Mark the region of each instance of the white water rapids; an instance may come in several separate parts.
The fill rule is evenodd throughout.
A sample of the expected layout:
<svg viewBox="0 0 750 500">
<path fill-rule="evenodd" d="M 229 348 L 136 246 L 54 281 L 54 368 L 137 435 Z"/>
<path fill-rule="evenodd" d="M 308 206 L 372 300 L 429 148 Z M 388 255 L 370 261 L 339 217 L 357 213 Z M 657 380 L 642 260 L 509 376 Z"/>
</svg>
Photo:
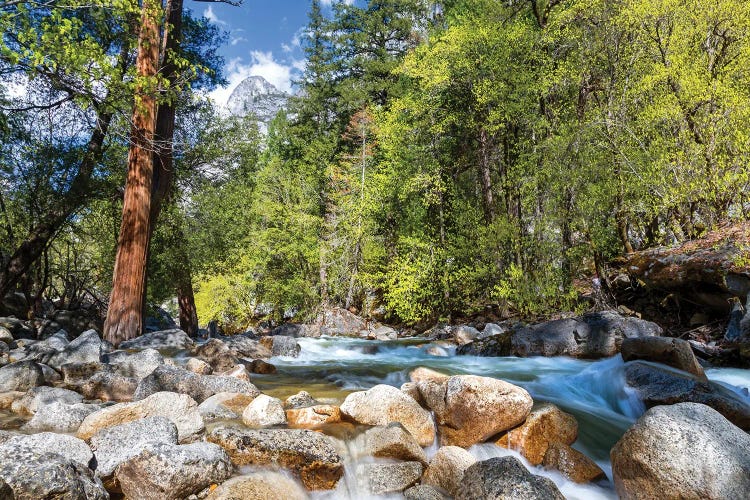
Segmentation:
<svg viewBox="0 0 750 500">
<path fill-rule="evenodd" d="M 450 356 L 442 357 L 427 355 L 427 349 L 435 344 L 425 343 L 425 339 L 408 339 L 390 342 L 337 338 L 310 339 L 302 338 L 297 340 L 302 348 L 299 358 L 276 357 L 270 361 L 278 367 L 278 374 L 254 377 L 253 381 L 263 392 L 282 398 L 305 389 L 315 398 L 342 401 L 349 392 L 368 389 L 380 383 L 399 387 L 408 380 L 409 371 L 422 365 L 449 374 L 471 374 L 502 379 L 525 388 L 537 402 L 551 402 L 575 416 L 579 424 L 579 438 L 573 446 L 595 460 L 606 473 L 610 481 L 589 485 L 582 485 L 571 482 L 558 473 L 532 466 L 517 453 L 489 444 L 477 445 L 468 450 L 480 460 L 511 454 L 519 458 L 532 472 L 552 479 L 568 499 L 616 498 L 611 481 L 610 449 L 626 430 L 646 410 L 625 383 L 622 357 L 618 356 L 598 361 L 587 361 L 561 357 L 550 358 L 538 357 L 530 358 L 455 356 L 455 349 L 441 345 Z M 716 368 L 707 370 L 707 376 L 749 400 L 750 370 Z M 358 463 L 369 458 L 354 458 L 348 461 L 346 475 L 334 492 L 318 495 L 322 498 L 367 498 L 358 488 L 353 472 Z M 357 457 L 356 440 L 347 444 L 350 456 Z M 427 450 L 428 457 L 437 451 L 436 445 Z"/>
</svg>

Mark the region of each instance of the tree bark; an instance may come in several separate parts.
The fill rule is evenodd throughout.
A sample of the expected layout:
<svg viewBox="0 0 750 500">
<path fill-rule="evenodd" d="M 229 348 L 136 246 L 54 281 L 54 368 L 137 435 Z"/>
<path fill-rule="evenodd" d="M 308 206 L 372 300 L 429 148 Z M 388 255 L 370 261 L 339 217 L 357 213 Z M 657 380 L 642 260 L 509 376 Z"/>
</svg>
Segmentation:
<svg viewBox="0 0 750 500">
<path fill-rule="evenodd" d="M 491 142 L 485 130 L 480 131 L 480 153 L 479 170 L 485 217 L 486 221 L 491 224 L 494 220 L 495 216 L 494 202 L 492 189 L 491 168 Z"/>
<path fill-rule="evenodd" d="M 157 104 L 155 92 L 149 88 L 158 71 L 159 53 L 159 36 L 158 13 L 162 4 L 157 0 L 144 0 L 142 9 L 141 26 L 136 64 L 138 76 L 144 80 L 137 87 L 132 123 L 127 175 L 122 217 L 113 276 L 113 286 L 104 328 L 104 338 L 116 346 L 121 342 L 140 335 L 143 327 L 143 303 L 150 229 L 151 200 L 153 179 L 153 143 L 155 128 Z"/>
<path fill-rule="evenodd" d="M 190 268 L 186 265 L 184 272 L 179 274 L 176 292 L 177 293 L 179 309 L 179 320 L 180 328 L 190 336 L 196 336 L 199 328 L 198 322 L 197 309 L 195 304 L 194 291 L 192 284 Z"/>
</svg>

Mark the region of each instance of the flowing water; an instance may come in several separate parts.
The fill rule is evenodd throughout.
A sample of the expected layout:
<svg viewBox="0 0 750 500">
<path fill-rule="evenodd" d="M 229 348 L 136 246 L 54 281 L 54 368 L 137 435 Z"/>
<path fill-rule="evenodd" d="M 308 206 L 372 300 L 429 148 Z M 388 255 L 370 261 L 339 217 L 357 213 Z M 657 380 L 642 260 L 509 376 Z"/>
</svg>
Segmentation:
<svg viewBox="0 0 750 500">
<path fill-rule="evenodd" d="M 424 339 L 410 339 L 388 342 L 335 338 L 309 339 L 297 339 L 303 350 L 298 358 L 275 358 L 270 361 L 278 367 L 278 374 L 254 377 L 253 382 L 265 393 L 283 399 L 301 390 L 305 390 L 318 399 L 328 399 L 340 402 L 351 392 L 368 389 L 380 383 L 398 387 L 409 380 L 408 375 L 413 368 L 424 366 L 449 374 L 471 374 L 502 379 L 525 388 L 537 402 L 551 402 L 575 416 L 579 424 L 579 438 L 573 446 L 594 459 L 612 480 L 609 451 L 626 430 L 646 410 L 624 381 L 624 364 L 620 356 L 597 361 L 587 361 L 561 357 L 550 358 L 538 357 L 532 358 L 455 356 L 455 347 L 442 346 L 450 355 L 443 357 L 428 355 L 427 349 L 436 344 L 425 344 Z M 585 486 L 570 482 L 557 473 L 524 462 L 532 472 L 551 477 L 568 499 L 615 498 L 611 481 Z M 730 369 L 709 369 L 707 376 L 749 400 L 750 370 Z M 346 478 L 334 493 L 324 496 L 332 498 L 361 498 L 365 496 L 357 488 L 352 472 L 357 463 L 348 463 Z M 473 446 L 469 451 L 479 459 L 518 454 L 490 444 Z M 434 445 L 428 456 L 438 449 Z M 356 450 L 350 450 L 352 456 L 357 456 Z"/>
</svg>

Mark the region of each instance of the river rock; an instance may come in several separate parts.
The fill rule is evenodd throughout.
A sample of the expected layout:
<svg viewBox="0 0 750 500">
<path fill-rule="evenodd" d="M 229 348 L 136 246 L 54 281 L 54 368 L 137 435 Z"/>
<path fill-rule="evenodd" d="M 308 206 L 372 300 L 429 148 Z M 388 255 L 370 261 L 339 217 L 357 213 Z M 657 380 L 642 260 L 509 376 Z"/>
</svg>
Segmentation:
<svg viewBox="0 0 750 500">
<path fill-rule="evenodd" d="M 466 470 L 475 463 L 477 462 L 476 458 L 463 448 L 455 446 L 443 446 L 437 452 L 430 462 L 422 478 L 422 484 L 432 485 L 443 489 L 455 496 L 461 486 L 461 483 Z"/>
<path fill-rule="evenodd" d="M 376 328 L 371 331 L 367 334 L 367 338 L 371 340 L 387 341 L 394 340 L 398 339 L 398 332 L 391 327 L 383 325 Z"/>
<path fill-rule="evenodd" d="M 650 409 L 624 434 L 611 451 L 614 482 L 618 494 L 622 499 L 653 498 L 712 499 L 746 498 L 750 487 L 750 436 L 732 424 L 719 413 L 707 406 L 694 403 L 681 403 L 669 406 L 660 406 Z"/>
<path fill-rule="evenodd" d="M 102 340 L 98 333 L 94 330 L 88 330 L 69 343 L 60 351 L 44 359 L 44 363 L 59 370 L 63 364 L 70 363 L 82 363 L 99 362 L 102 354 L 107 349 L 102 345 Z"/>
<path fill-rule="evenodd" d="M 243 413 L 246 407 L 256 398 L 248 394 L 225 392 L 220 392 L 208 398 L 197 407 L 204 420 L 238 419 Z"/>
<path fill-rule="evenodd" d="M 189 395 L 198 402 L 202 402 L 209 397 L 220 392 L 237 392 L 256 396 L 261 393 L 254 385 L 249 382 L 230 377 L 211 375 L 199 375 L 184 369 L 165 365 L 161 365 L 147 377 L 140 381 L 134 395 L 135 400 L 142 399 L 158 392 L 168 391 Z"/>
<path fill-rule="evenodd" d="M 689 342 L 681 339 L 662 337 L 625 338 L 621 347 L 621 354 L 624 361 L 642 360 L 661 363 L 692 374 L 701 379 L 707 381 L 704 371 L 695 356 Z"/>
<path fill-rule="evenodd" d="M 553 442 L 548 446 L 542 463 L 545 467 L 556 469 L 569 479 L 578 483 L 586 483 L 607 478 L 604 471 L 591 459 L 579 451 L 574 449 L 567 445 L 557 442 Z"/>
<path fill-rule="evenodd" d="M 575 417 L 562 411 L 556 406 L 552 404 L 544 404 L 532 410 L 524 423 L 501 436 L 496 442 L 498 446 L 519 451 L 532 465 L 538 465 L 542 463 L 548 448 L 553 443 L 561 443 L 565 445 L 570 445 L 577 439 L 578 425 Z"/>
<path fill-rule="evenodd" d="M 407 500 L 449 500 L 452 498 L 445 494 L 439 489 L 430 485 L 421 484 L 412 487 L 404 491 L 404 498 Z"/>
<path fill-rule="evenodd" d="M 103 401 L 107 401 L 128 402 L 134 400 L 134 395 L 139 383 L 137 379 L 128 377 L 109 371 L 102 371 L 95 374 L 75 388 L 88 399 L 99 399 Z"/>
<path fill-rule="evenodd" d="M 11 487 L 15 500 L 59 499 L 82 500 L 109 500 L 109 495 L 99 479 L 95 477 L 91 469 L 77 461 L 71 460 L 57 453 L 42 453 L 25 448 L 12 448 L 0 447 L 0 479 Z"/>
<path fill-rule="evenodd" d="M 367 321 L 343 308 L 331 308 L 323 311 L 323 312 L 317 323 L 321 325 L 320 331 L 321 335 L 340 336 L 357 336 L 359 332 L 369 330 L 369 325 Z"/>
<path fill-rule="evenodd" d="M 481 333 L 479 338 L 485 338 L 493 336 L 498 335 L 504 334 L 507 330 L 507 328 L 503 326 L 493 323 L 487 323 Z"/>
<path fill-rule="evenodd" d="M 461 325 L 453 328 L 452 332 L 455 342 L 459 345 L 464 345 L 469 343 L 473 341 L 479 337 L 480 333 L 477 329 L 470 326 L 465 325 Z"/>
<path fill-rule="evenodd" d="M 641 361 L 635 361 L 625 364 L 625 375 L 627 384 L 634 389 L 639 397 L 648 408 L 659 405 L 666 405 L 685 402 L 693 402 L 707 405 L 718 411 L 733 423 L 746 431 L 750 430 L 750 405 L 744 400 L 729 390 L 717 384 L 706 382 L 690 374 L 672 369 L 662 365 L 656 365 Z"/>
<path fill-rule="evenodd" d="M 366 431 L 362 436 L 363 444 L 362 449 L 366 455 L 382 458 L 388 458 L 407 461 L 416 461 L 426 465 L 427 463 L 427 458 L 424 451 L 411 434 L 399 423 L 394 422 L 386 426 L 382 426 L 374 427 Z"/>
<path fill-rule="evenodd" d="M 517 458 L 506 456 L 478 462 L 466 469 L 461 484 L 454 498 L 458 500 L 513 499 L 536 500 L 564 500 L 564 496 L 560 492 L 555 484 L 548 478 L 531 474 Z"/>
<path fill-rule="evenodd" d="M 192 349 L 196 343 L 189 337 L 187 333 L 179 329 L 169 329 L 145 334 L 130 340 L 125 341 L 120 343 L 119 347 L 122 349 L 147 349 L 149 348 L 158 350 L 173 349 Z"/>
<path fill-rule="evenodd" d="M 210 339 L 204 344 L 197 346 L 193 351 L 195 356 L 211 365 L 214 371 L 219 372 L 227 371 L 232 369 L 240 362 L 234 351 L 222 341 L 218 339 Z"/>
<path fill-rule="evenodd" d="M 428 381 L 440 384 L 447 381 L 450 377 L 450 376 L 425 367 L 419 367 L 409 372 L 409 378 L 412 383 L 416 383 Z"/>
<path fill-rule="evenodd" d="M 243 334 L 226 337 L 221 337 L 222 342 L 230 348 L 237 357 L 257 359 L 261 358 L 266 359 L 272 357 L 271 351 L 267 348 L 261 345 L 259 341 L 251 336 Z"/>
<path fill-rule="evenodd" d="M 197 404 L 193 399 L 186 395 L 169 392 L 159 392 L 139 401 L 130 403 L 119 403 L 102 409 L 86 417 L 78 431 L 78 437 L 85 440 L 89 439 L 100 430 L 144 418 L 156 416 L 162 416 L 170 419 L 176 426 L 180 442 L 185 442 L 193 440 L 205 430 L 204 423 L 197 408 Z"/>
<path fill-rule="evenodd" d="M 472 342 L 458 347 L 456 351 L 457 355 L 464 355 L 490 357 L 498 357 L 511 355 L 512 349 L 511 336 L 511 332 L 503 332 L 503 333 L 480 338 Z"/>
<path fill-rule="evenodd" d="M 314 490 L 333 489 L 343 474 L 344 464 L 331 439 L 324 435 L 310 430 L 286 429 L 250 429 L 225 426 L 214 428 L 207 436 L 208 441 L 218 444 L 225 448 L 235 465 L 276 465 L 290 470 L 298 476 L 307 489 Z"/>
<path fill-rule="evenodd" d="M 276 373 L 277 369 L 273 364 L 264 361 L 260 359 L 256 359 L 245 365 L 251 373 L 258 374 L 271 374 Z"/>
<path fill-rule="evenodd" d="M 68 404 L 75 404 L 83 401 L 83 396 L 75 392 L 66 389 L 44 386 L 40 386 L 31 389 L 20 399 L 14 402 L 12 406 L 12 411 L 19 414 L 28 415 L 33 415 L 42 407 L 56 402 Z"/>
<path fill-rule="evenodd" d="M 356 422 L 367 425 L 377 425 L 384 426 L 394 422 L 400 422 L 415 438 L 421 446 L 428 446 L 433 443 L 435 436 L 435 429 L 431 414 L 421 407 L 415 400 L 394 387 L 380 384 L 366 391 L 355 392 L 347 396 L 341 407 L 342 414 Z"/>
<path fill-rule="evenodd" d="M 9 391 L 7 392 L 0 392 L 0 410 L 7 410 L 11 408 L 14 403 L 24 397 L 26 393 L 21 391 Z"/>
<path fill-rule="evenodd" d="M 412 486 L 418 482 L 422 474 L 423 467 L 420 462 L 401 462 L 399 463 L 369 463 L 359 464 L 356 469 L 356 474 L 358 483 L 364 490 L 373 495 L 383 495 L 399 493 Z"/>
<path fill-rule="evenodd" d="M 422 392 L 423 384 L 419 387 L 426 402 L 434 412 L 440 433 L 440 445 L 453 445 L 466 447 L 482 442 L 499 433 L 510 429 L 524 422 L 532 407 L 533 400 L 526 390 L 501 380 L 471 375 L 451 376 L 444 384 L 437 386 L 433 384 L 433 389 L 439 387 L 441 391 L 434 393 Z"/>
<path fill-rule="evenodd" d="M 187 370 L 200 375 L 207 375 L 212 373 L 213 369 L 210 364 L 203 360 L 196 358 L 190 358 L 185 365 L 185 367 Z"/>
<path fill-rule="evenodd" d="M 277 335 L 275 336 L 270 336 L 261 338 L 259 343 L 271 351 L 273 356 L 298 357 L 301 349 L 295 338 L 286 336 Z"/>
<path fill-rule="evenodd" d="M 279 425 L 285 425 L 287 422 L 286 414 L 283 408 L 282 402 L 278 398 L 273 398 L 262 393 L 254 399 L 244 410 L 242 416 L 243 423 L 250 427 L 267 427 Z"/>
<path fill-rule="evenodd" d="M 3 326 L 0 326 L 0 341 L 1 341 L 9 345 L 13 345 L 15 340 L 12 335 L 10 331 L 10 330 Z"/>
<path fill-rule="evenodd" d="M 248 371 L 243 364 L 239 364 L 230 370 L 218 373 L 221 377 L 228 377 L 235 378 L 247 382 L 252 382 Z"/>
<path fill-rule="evenodd" d="M 432 356 L 441 357 L 446 357 L 449 355 L 447 351 L 442 347 L 437 345 L 430 345 L 425 351 L 425 353 Z"/>
<path fill-rule="evenodd" d="M 140 453 L 117 467 L 115 476 L 123 492 L 127 498 L 147 500 L 180 500 L 192 494 L 200 492 L 212 484 L 221 483 L 232 475 L 232 465 L 230 459 L 221 447 L 211 443 L 200 442 L 186 445 L 177 445 L 162 443 L 148 445 Z"/>
<path fill-rule="evenodd" d="M 402 392 L 415 400 L 421 407 L 427 407 L 422 396 L 419 388 L 419 384 L 411 382 L 407 382 L 402 384 L 400 388 L 401 392 Z"/>
<path fill-rule="evenodd" d="M 102 429 L 90 438 L 90 444 L 97 462 L 96 475 L 102 478 L 107 482 L 111 480 L 117 466 L 136 456 L 149 445 L 161 443 L 177 445 L 178 439 L 178 430 L 172 421 L 165 417 L 158 416 L 136 420 L 131 422 Z"/>
<path fill-rule="evenodd" d="M 286 417 L 290 427 L 305 428 L 313 429 L 328 424 L 340 423 L 342 419 L 340 408 L 335 405 L 317 405 L 304 408 L 286 410 Z"/>
<path fill-rule="evenodd" d="M 84 419 L 89 415 L 101 409 L 100 405 L 79 403 L 75 404 L 69 404 L 58 402 L 54 402 L 43 406 L 38 409 L 30 421 L 25 424 L 21 429 L 34 432 L 48 431 L 60 433 L 76 433 Z"/>
<path fill-rule="evenodd" d="M 207 496 L 205 500 L 231 500 L 246 499 L 269 500 L 308 500 L 308 494 L 297 482 L 278 472 L 272 471 L 259 471 L 253 473 L 232 478 L 222 484 Z"/>
<path fill-rule="evenodd" d="M 284 408 L 289 409 L 294 409 L 307 407 L 312 406 L 319 404 L 307 391 L 301 391 L 289 397 L 284 401 Z"/>
<path fill-rule="evenodd" d="M 0 392 L 20 391 L 24 392 L 41 385 L 45 384 L 44 374 L 40 365 L 33 361 L 19 361 L 7 365 L 0 368 Z"/>
<path fill-rule="evenodd" d="M 38 454 L 53 453 L 58 454 L 69 460 L 75 461 L 85 466 L 89 465 L 93 458 L 91 450 L 85 442 L 72 436 L 50 432 L 43 432 L 35 434 L 14 436 L 3 443 L 0 447 L 0 457 L 6 451 L 10 450 L 25 449 Z"/>
<path fill-rule="evenodd" d="M 117 373 L 125 377 L 134 378 L 139 380 L 148 376 L 158 367 L 164 364 L 164 358 L 157 350 L 148 348 L 141 351 L 130 354 L 124 351 L 116 351 L 103 356 L 105 362 L 114 367 Z"/>
</svg>

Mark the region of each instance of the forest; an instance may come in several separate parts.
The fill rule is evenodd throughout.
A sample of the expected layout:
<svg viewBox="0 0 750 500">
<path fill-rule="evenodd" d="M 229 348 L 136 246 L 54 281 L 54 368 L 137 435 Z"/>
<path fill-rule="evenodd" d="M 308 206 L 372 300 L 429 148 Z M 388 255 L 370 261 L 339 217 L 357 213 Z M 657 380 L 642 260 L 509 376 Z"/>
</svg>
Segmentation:
<svg viewBox="0 0 750 500">
<path fill-rule="evenodd" d="M 46 309 L 93 308 L 106 317 L 105 336 L 117 342 L 139 335 L 150 306 L 167 305 L 189 334 L 213 320 L 226 332 L 241 332 L 258 321 L 311 320 L 327 308 L 339 307 L 407 326 L 452 320 L 491 307 L 529 318 L 588 308 L 580 295 L 594 280 L 607 288 L 611 261 L 640 250 L 683 243 L 750 217 L 750 4 L 737 0 L 491 0 L 334 2 L 331 11 L 312 1 L 302 40 L 307 64 L 289 103 L 263 132 L 253 118 L 229 115 L 207 96 L 209 90 L 226 83 L 218 47 L 228 42 L 226 33 L 179 1 L 81 0 L 0 1 L 0 296 L 22 303 L 28 317 L 43 316 Z"/>
</svg>

